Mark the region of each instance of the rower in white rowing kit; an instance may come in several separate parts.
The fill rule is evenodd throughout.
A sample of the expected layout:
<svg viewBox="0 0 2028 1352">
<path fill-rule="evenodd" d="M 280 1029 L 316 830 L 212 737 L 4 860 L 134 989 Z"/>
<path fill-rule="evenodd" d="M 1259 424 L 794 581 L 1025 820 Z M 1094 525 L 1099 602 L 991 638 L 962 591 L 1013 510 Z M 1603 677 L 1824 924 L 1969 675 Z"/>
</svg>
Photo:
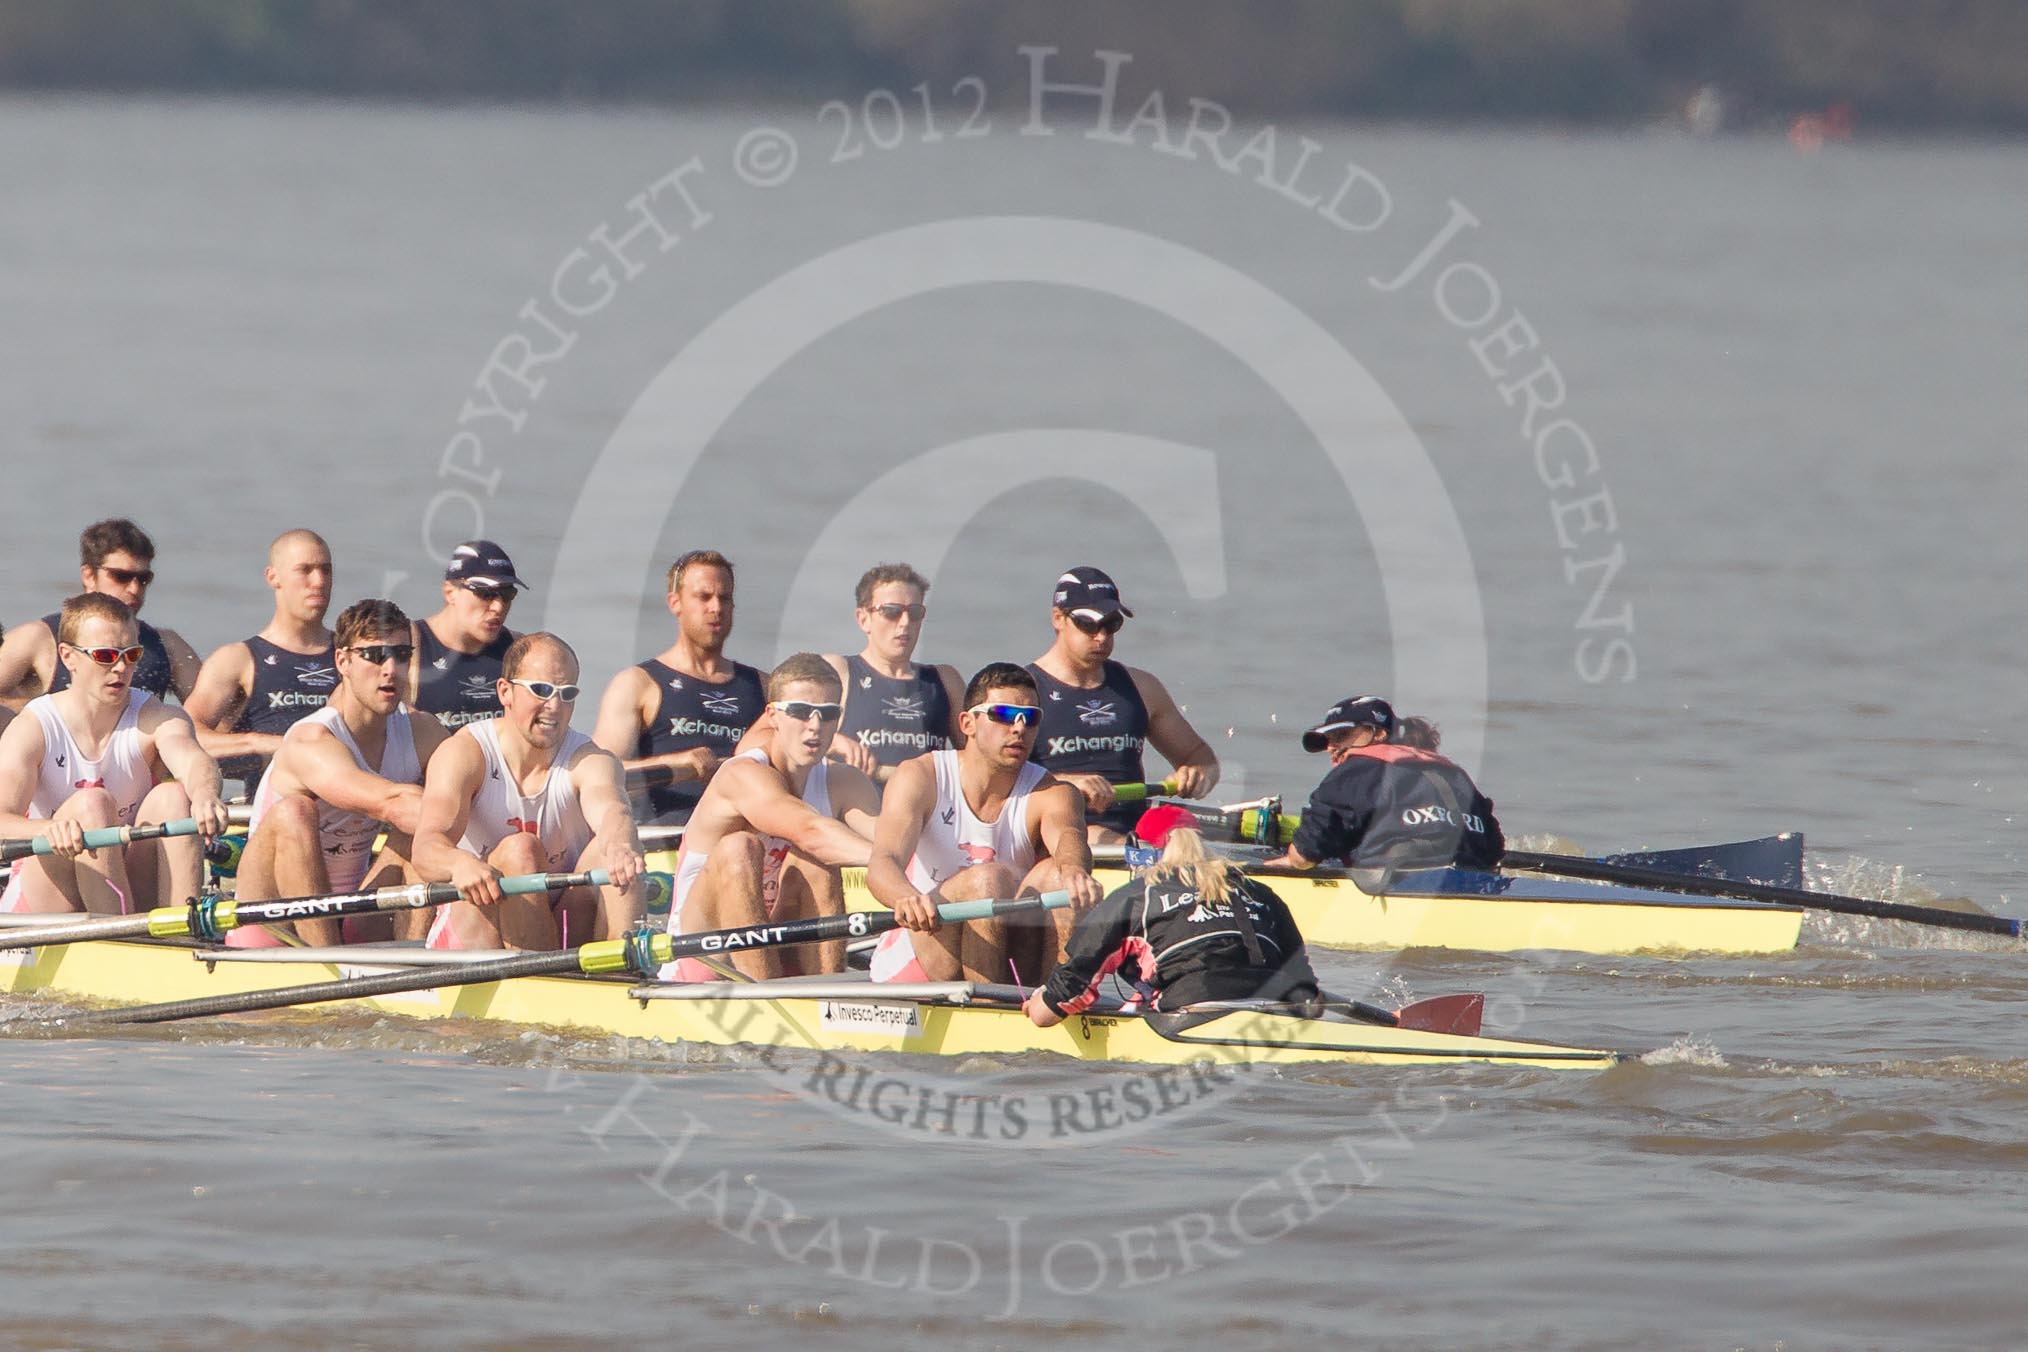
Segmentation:
<svg viewBox="0 0 2028 1352">
<path fill-rule="evenodd" d="M 913 659 L 927 611 L 928 580 L 907 564 L 879 564 L 860 577 L 855 590 L 855 619 L 867 638 L 864 648 L 855 656 L 825 655 L 843 683 L 844 716 L 830 755 L 868 774 L 884 785 L 900 764 L 921 754 L 959 744 L 958 711 L 962 694 L 960 677 L 952 666 L 920 664 Z"/>
<path fill-rule="evenodd" d="M 251 832 L 237 875 L 237 896 L 243 900 L 325 895 L 416 881 L 413 838 L 419 824 L 425 767 L 450 734 L 434 716 L 401 707 L 413 654 L 410 620 L 394 602 L 374 599 L 357 602 L 338 617 L 335 660 L 340 682 L 329 703 L 289 729 L 255 791 Z M 346 922 L 342 937 L 353 943 L 390 937 L 423 939 L 432 916 L 424 910 L 397 912 L 391 925 L 379 915 Z M 307 919 L 294 922 L 295 936 L 315 946 L 340 942 L 341 928 L 333 919 Z M 275 945 L 265 927 L 251 926 L 230 931 L 226 943 L 246 948 Z M 384 830 L 389 838 L 376 854 L 373 843 Z"/>
<path fill-rule="evenodd" d="M 644 794 L 644 819 L 664 826 L 686 823 L 714 774 L 761 715 L 766 702 L 765 675 L 758 669 L 725 657 L 724 648 L 733 628 L 735 605 L 734 565 L 716 550 L 692 550 L 679 557 L 668 571 L 666 604 L 676 623 L 675 641 L 660 654 L 617 672 L 602 695 L 594 737 L 600 746 L 622 758 L 628 771 L 649 776 Z"/>
<path fill-rule="evenodd" d="M 1021 666 L 994 662 L 975 674 L 964 693 L 963 746 L 931 752 L 902 765 L 885 790 L 868 871 L 868 887 L 875 899 L 892 909 L 905 928 L 882 934 L 872 962 L 875 981 L 971 980 L 1040 982 L 1060 959 L 1074 918 L 1099 900 L 1079 793 L 1029 760 L 1041 716 L 1034 680 Z M 934 908 L 946 901 L 1012 898 L 1060 889 L 1070 891 L 1073 909 L 1050 912 L 1051 921 L 1021 924 L 1018 916 L 943 926 Z"/>
<path fill-rule="evenodd" d="M 841 867 L 867 864 L 880 798 L 870 779 L 856 768 L 826 759 L 842 714 L 839 679 L 822 656 L 799 652 L 776 667 L 767 680 L 772 726 L 764 744 L 731 757 L 719 768 L 690 817 L 679 855 L 669 932 L 680 934 L 844 914 L 845 907 Z M 740 974 L 756 979 L 845 969 L 845 942 L 841 939 L 798 950 L 767 947 L 733 953 L 730 958 Z M 722 975 L 699 961 L 683 958 L 664 967 L 663 979 L 697 981 Z"/>
<path fill-rule="evenodd" d="M 1153 674 L 1111 660 L 1117 634 L 1131 615 L 1111 577 L 1095 567 L 1075 567 L 1058 577 L 1050 615 L 1055 638 L 1049 650 L 1029 665 L 1045 712 L 1034 759 L 1083 793 L 1092 843 L 1119 843 L 1131 829 L 1144 805 L 1115 803 L 1113 785 L 1145 781 L 1144 747 L 1151 746 L 1172 764 L 1177 797 L 1202 798 L 1217 785 L 1220 767 L 1215 753 L 1190 724 L 1164 685 Z"/>
<path fill-rule="evenodd" d="M 133 521 L 117 518 L 93 523 L 81 533 L 79 542 L 81 591 L 113 596 L 138 616 L 153 581 L 154 544 Z M 50 614 L 38 622 L 13 627 L 0 645 L 0 699 L 18 710 L 32 697 L 65 689 L 72 677 L 59 658 L 59 614 Z M 138 622 L 138 640 L 144 654 L 131 673 L 129 684 L 166 700 L 173 692 L 180 701 L 189 697 L 201 665 L 195 651 L 177 633 Z"/>
<path fill-rule="evenodd" d="M 59 614 L 58 658 L 70 679 L 63 690 L 36 698 L 0 737 L 0 837 L 48 836 L 54 852 L 17 861 L 0 904 L 0 911 L 126 913 L 177 903 L 197 893 L 201 880 L 200 839 L 179 836 L 84 852 L 84 831 L 194 817 L 207 841 L 227 828 L 218 767 L 200 747 L 188 716 L 131 683 L 144 651 L 132 611 L 114 597 L 90 593 L 68 599 Z"/>
<path fill-rule="evenodd" d="M 438 612 L 413 625 L 416 651 L 407 703 L 414 709 L 433 714 L 452 730 L 502 715 L 497 688 L 505 655 L 515 636 L 505 625 L 518 591 L 525 588 L 509 555 L 491 540 L 461 542 L 453 551 L 442 582 L 443 606 Z"/>
<path fill-rule="evenodd" d="M 331 594 L 333 570 L 330 551 L 321 537 L 306 529 L 293 529 L 276 538 L 269 547 L 264 579 L 274 594 L 273 614 L 266 626 L 252 637 L 220 647 L 206 659 L 186 704 L 202 743 L 228 777 L 253 783 L 279 748 L 283 735 L 300 720 L 324 707 L 338 681 L 331 630 L 323 624 Z"/>
<path fill-rule="evenodd" d="M 569 727 L 578 693 L 579 662 L 570 647 L 552 633 L 523 634 L 506 651 L 497 691 L 503 717 L 469 724 L 445 741 L 428 765 L 413 862 L 424 880 L 456 885 L 463 899 L 439 908 L 428 938 L 430 947 L 549 949 L 618 937 L 633 927 L 643 914 L 642 855 L 618 760 Z M 610 885 L 547 895 L 502 896 L 498 883 L 503 875 L 607 869 Z"/>
</svg>

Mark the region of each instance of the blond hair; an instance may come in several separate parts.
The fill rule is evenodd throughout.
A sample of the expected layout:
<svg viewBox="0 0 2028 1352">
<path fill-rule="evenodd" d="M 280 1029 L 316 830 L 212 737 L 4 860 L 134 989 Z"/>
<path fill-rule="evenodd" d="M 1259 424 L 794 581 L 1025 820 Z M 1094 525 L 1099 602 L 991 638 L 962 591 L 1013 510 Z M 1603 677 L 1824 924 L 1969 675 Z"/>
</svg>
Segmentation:
<svg viewBox="0 0 2028 1352">
<path fill-rule="evenodd" d="M 1230 897 L 1241 871 L 1235 864 L 1209 853 L 1200 830 L 1178 826 L 1169 833 L 1158 862 L 1139 871 L 1138 876 L 1151 887 L 1172 881 L 1195 892 L 1205 901 L 1224 904 Z"/>
</svg>

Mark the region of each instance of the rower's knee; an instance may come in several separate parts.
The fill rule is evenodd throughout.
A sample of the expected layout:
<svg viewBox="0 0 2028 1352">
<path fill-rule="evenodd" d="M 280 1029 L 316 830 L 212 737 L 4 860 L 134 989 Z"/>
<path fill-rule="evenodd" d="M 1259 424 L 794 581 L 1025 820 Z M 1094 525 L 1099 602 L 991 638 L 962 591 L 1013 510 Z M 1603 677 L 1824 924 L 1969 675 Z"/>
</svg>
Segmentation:
<svg viewBox="0 0 2028 1352">
<path fill-rule="evenodd" d="M 103 788 L 88 788 L 78 790 L 58 807 L 55 817 L 73 821 L 86 830 L 105 828 L 121 824 L 117 804 L 110 793 Z"/>
<path fill-rule="evenodd" d="M 1011 868 L 1001 862 L 988 862 L 974 865 L 963 870 L 940 889 L 944 895 L 954 899 L 973 900 L 1010 898 L 1014 896 L 1018 881 Z"/>
<path fill-rule="evenodd" d="M 766 851 L 764 844 L 757 834 L 747 831 L 730 832 L 712 847 L 706 869 L 723 874 L 730 873 L 746 876 L 759 876 L 765 865 Z"/>
<path fill-rule="evenodd" d="M 169 781 L 157 785 L 147 793 L 137 809 L 136 821 L 152 823 L 187 817 L 192 809 L 187 788 L 179 782 Z"/>
<path fill-rule="evenodd" d="M 262 829 L 273 828 L 282 832 L 292 834 L 303 832 L 317 833 L 320 829 L 317 806 L 314 800 L 306 795 L 290 794 L 278 798 L 262 814 Z"/>
<path fill-rule="evenodd" d="M 527 874 L 547 871 L 547 864 L 538 836 L 523 832 L 517 832 L 503 839 L 492 851 L 489 860 L 496 869 L 507 875 Z"/>
</svg>

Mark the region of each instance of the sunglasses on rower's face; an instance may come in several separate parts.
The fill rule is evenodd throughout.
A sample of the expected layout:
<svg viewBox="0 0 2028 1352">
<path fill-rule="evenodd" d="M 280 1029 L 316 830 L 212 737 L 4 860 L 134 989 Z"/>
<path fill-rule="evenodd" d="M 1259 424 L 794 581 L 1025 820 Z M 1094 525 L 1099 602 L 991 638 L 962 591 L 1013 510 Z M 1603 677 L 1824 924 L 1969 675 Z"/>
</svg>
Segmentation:
<svg viewBox="0 0 2028 1352">
<path fill-rule="evenodd" d="M 976 716 L 982 715 L 992 722 L 1006 726 L 1029 727 L 1038 723 L 1042 713 L 1042 709 L 1036 706 L 1000 703 L 975 705 L 966 711 Z"/>
<path fill-rule="evenodd" d="M 510 683 L 526 689 L 539 700 L 544 701 L 554 698 L 565 704 L 574 703 L 579 697 L 582 688 L 577 684 L 558 684 L 546 681 L 517 678 L 511 678 Z"/>
<path fill-rule="evenodd" d="M 156 576 L 152 569 L 133 570 L 103 565 L 98 570 L 118 585 L 125 586 L 139 585 L 145 587 L 151 585 Z"/>
<path fill-rule="evenodd" d="M 129 647 L 106 646 L 85 648 L 73 647 L 101 667 L 112 667 L 123 660 L 130 665 L 137 665 L 145 654 L 145 647 L 137 644 Z"/>
<path fill-rule="evenodd" d="M 514 588 L 499 587 L 488 584 L 461 584 L 463 588 L 485 603 L 489 604 L 495 601 L 511 603 L 515 595 Z"/>
<path fill-rule="evenodd" d="M 371 644 L 349 646 L 346 650 L 358 656 L 368 664 L 377 666 L 392 660 L 400 666 L 411 661 L 415 650 L 413 644 Z"/>
<path fill-rule="evenodd" d="M 870 608 L 888 622 L 896 622 L 905 616 L 913 621 L 919 621 L 926 615 L 926 605 L 922 603 L 907 604 L 897 603 L 884 603 Z"/>
<path fill-rule="evenodd" d="M 793 723 L 805 723 L 814 715 L 822 725 L 836 722 L 842 715 L 843 705 L 835 702 L 820 703 L 794 700 L 775 702 L 772 706 L 776 711 Z"/>
<path fill-rule="evenodd" d="M 1116 634 L 1123 626 L 1126 617 L 1116 612 L 1099 621 L 1086 616 L 1073 614 L 1070 617 L 1074 625 L 1085 634 L 1095 636 L 1101 633 Z"/>
</svg>

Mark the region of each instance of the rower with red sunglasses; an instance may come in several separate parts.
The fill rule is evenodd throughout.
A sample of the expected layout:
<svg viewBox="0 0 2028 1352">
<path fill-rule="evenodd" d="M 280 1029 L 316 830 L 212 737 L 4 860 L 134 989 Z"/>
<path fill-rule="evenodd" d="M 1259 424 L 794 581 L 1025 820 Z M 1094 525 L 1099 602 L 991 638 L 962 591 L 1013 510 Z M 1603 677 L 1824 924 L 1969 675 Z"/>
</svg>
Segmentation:
<svg viewBox="0 0 2028 1352">
<path fill-rule="evenodd" d="M 1080 794 L 1030 760 L 1041 719 L 1034 678 L 1020 666 L 998 661 L 976 672 L 965 690 L 961 746 L 926 753 L 902 765 L 886 787 L 866 878 L 873 898 L 892 909 L 903 927 L 882 935 L 872 959 L 875 982 L 956 980 L 1041 982 L 1061 959 L 1074 918 L 1096 904 L 1102 895 L 1092 875 Z M 1073 909 L 1049 912 L 1039 924 L 1026 915 L 943 925 L 935 909 L 942 902 L 1012 898 L 1056 890 L 1069 890 Z"/>
<path fill-rule="evenodd" d="M 707 784 L 686 826 L 676 869 L 668 932 L 684 934 L 844 914 L 843 868 L 867 864 L 880 795 L 862 771 L 827 759 L 843 714 L 839 676 L 822 656 L 804 651 L 785 659 L 768 677 L 767 733 L 749 732 L 749 748 L 727 758 Z M 729 954 L 735 970 L 752 979 L 845 970 L 845 943 L 842 938 L 801 949 L 762 947 Z M 665 980 L 717 980 L 724 974 L 695 959 L 679 959 L 662 969 Z"/>
<path fill-rule="evenodd" d="M 1091 842 L 1118 843 L 1130 832 L 1144 804 L 1116 804 L 1112 785 L 1145 782 L 1144 748 L 1150 745 L 1172 764 L 1177 797 L 1202 798 L 1214 788 L 1220 775 L 1217 755 L 1189 723 L 1163 684 L 1149 672 L 1111 660 L 1118 631 L 1131 615 L 1111 577 L 1095 567 L 1077 566 L 1057 579 L 1051 617 L 1055 637 L 1051 648 L 1027 667 L 1037 683 L 1044 715 L 1034 760 L 1084 794 Z"/>
<path fill-rule="evenodd" d="M 254 792 L 249 838 L 237 874 L 236 894 L 242 901 L 329 894 L 421 881 L 412 862 L 426 766 L 450 734 L 434 716 L 402 707 L 413 652 L 410 618 L 391 601 L 370 598 L 351 605 L 339 616 L 334 639 L 338 686 L 330 701 L 288 729 Z M 432 914 L 422 910 L 345 920 L 303 919 L 293 924 L 293 935 L 311 945 L 424 937 Z M 273 947 L 282 942 L 270 931 L 289 927 L 244 926 L 227 933 L 229 947 Z M 376 837 L 387 836 L 376 852 Z"/>
<path fill-rule="evenodd" d="M 84 592 L 113 596 L 138 617 L 155 576 L 152 566 L 155 548 L 149 536 L 130 520 L 115 518 L 92 523 L 79 535 L 80 580 Z M 18 710 L 35 695 L 66 689 L 72 677 L 58 657 L 60 614 L 52 613 L 38 623 L 17 625 L 0 645 L 0 699 Z M 139 621 L 138 633 L 144 656 L 131 674 L 131 685 L 165 700 L 173 692 L 179 700 L 188 700 L 202 663 L 194 649 L 176 633 Z"/>
<path fill-rule="evenodd" d="M 47 836 L 53 853 L 18 860 L 0 903 L 0 911 L 126 913 L 180 902 L 199 891 L 201 865 L 200 838 L 181 836 L 85 851 L 85 831 L 195 817 L 205 842 L 227 829 L 217 765 L 200 747 L 189 716 L 133 684 L 146 653 L 133 612 L 123 602 L 100 592 L 67 599 L 58 615 L 58 657 L 70 679 L 64 689 L 35 698 L 0 737 L 0 838 Z"/>
</svg>

